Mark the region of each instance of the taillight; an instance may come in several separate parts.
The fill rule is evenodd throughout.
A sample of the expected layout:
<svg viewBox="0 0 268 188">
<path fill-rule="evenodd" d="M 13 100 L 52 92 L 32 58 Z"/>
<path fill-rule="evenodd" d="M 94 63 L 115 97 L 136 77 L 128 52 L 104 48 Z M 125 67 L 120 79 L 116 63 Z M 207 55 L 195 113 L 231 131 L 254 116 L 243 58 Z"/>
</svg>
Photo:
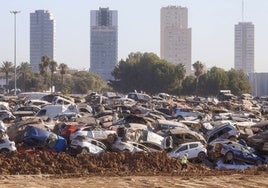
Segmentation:
<svg viewBox="0 0 268 188">
<path fill-rule="evenodd" d="M 207 144 L 204 144 L 203 147 L 204 148 L 206 149 L 207 148 Z"/>
</svg>

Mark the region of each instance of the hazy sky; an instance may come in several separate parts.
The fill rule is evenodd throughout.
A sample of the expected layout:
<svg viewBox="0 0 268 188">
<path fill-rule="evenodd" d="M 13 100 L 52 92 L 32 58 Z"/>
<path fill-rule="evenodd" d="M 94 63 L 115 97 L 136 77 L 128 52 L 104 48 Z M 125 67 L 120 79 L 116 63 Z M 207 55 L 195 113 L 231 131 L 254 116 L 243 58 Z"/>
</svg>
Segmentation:
<svg viewBox="0 0 268 188">
<path fill-rule="evenodd" d="M 160 56 L 160 11 L 161 7 L 172 5 L 188 7 L 189 25 L 192 29 L 192 59 L 193 63 L 198 60 L 204 63 L 208 68 L 214 66 L 220 67 L 228 70 L 234 67 L 234 25 L 242 20 L 242 0 L 0 0 L 0 21 L 1 27 L 0 44 L 0 62 L 7 61 L 13 62 L 14 58 L 14 16 L 9 12 L 12 10 L 19 10 L 22 12 L 17 15 L 17 65 L 25 61 L 29 62 L 29 45 L 30 13 L 40 9 L 49 10 L 53 15 L 56 22 L 56 56 L 55 60 L 59 63 L 64 63 L 73 68 L 89 69 L 90 64 L 89 60 L 90 44 L 90 10 L 97 10 L 101 7 L 108 7 L 112 10 L 118 10 L 118 60 L 126 58 L 130 52 L 153 52 Z M 268 0 L 244 0 L 244 21 L 251 21 L 255 26 L 255 68 L 257 72 L 268 72 L 268 52 L 267 48 L 268 40 Z"/>
</svg>

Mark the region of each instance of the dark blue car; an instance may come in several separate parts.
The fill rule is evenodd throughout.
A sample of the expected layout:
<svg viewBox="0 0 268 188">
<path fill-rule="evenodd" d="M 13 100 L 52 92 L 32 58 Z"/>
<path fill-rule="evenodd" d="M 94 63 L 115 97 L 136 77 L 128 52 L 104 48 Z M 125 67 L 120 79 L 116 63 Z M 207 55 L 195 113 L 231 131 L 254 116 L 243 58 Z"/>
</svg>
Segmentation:
<svg viewBox="0 0 268 188">
<path fill-rule="evenodd" d="M 222 143 L 221 154 L 224 155 L 226 160 L 229 161 L 235 160 L 242 161 L 249 164 L 256 165 L 260 165 L 264 163 L 265 162 L 264 159 L 258 156 L 251 151 L 249 150 L 247 146 L 244 146 L 238 143 L 237 143 L 229 142 L 231 143 L 223 144 Z"/>
<path fill-rule="evenodd" d="M 66 139 L 53 133 L 46 130 L 31 126 L 27 126 L 29 127 L 26 127 L 22 135 L 22 141 L 26 144 L 30 146 L 41 148 L 46 148 L 54 150 L 58 152 L 65 151 L 66 147 L 67 147 L 67 143 Z"/>
</svg>

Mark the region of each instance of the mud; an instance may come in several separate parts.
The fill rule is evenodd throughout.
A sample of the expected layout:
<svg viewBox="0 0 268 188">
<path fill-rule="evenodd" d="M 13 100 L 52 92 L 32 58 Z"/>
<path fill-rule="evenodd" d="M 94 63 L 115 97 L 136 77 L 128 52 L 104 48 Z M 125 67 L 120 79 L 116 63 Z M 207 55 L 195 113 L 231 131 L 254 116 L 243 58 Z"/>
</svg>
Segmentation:
<svg viewBox="0 0 268 188">
<path fill-rule="evenodd" d="M 175 176 L 204 176 L 227 175 L 239 173 L 239 174 L 252 175 L 256 175 L 266 173 L 268 173 L 268 168 L 264 166 L 247 170 L 220 170 L 210 169 L 206 166 L 202 164 L 195 164 L 189 163 L 187 172 L 182 172 L 181 169 L 180 161 L 176 159 L 168 157 L 165 152 L 153 153 L 148 154 L 144 153 L 137 153 L 133 154 L 128 152 L 110 152 L 104 153 L 98 156 L 90 154 L 71 156 L 65 153 L 56 153 L 42 152 L 33 154 L 14 152 L 0 154 L 0 174 L 3 175 L 41 175 L 39 174 L 51 175 L 56 178 L 63 177 L 72 177 L 95 176 Z"/>
</svg>

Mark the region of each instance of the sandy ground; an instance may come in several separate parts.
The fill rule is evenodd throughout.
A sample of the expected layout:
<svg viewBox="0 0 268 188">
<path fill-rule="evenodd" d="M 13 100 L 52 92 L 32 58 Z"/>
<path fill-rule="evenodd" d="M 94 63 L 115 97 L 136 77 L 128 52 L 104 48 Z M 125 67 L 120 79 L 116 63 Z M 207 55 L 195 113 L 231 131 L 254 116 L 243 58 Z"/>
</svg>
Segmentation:
<svg viewBox="0 0 268 188">
<path fill-rule="evenodd" d="M 38 175 L 34 176 L 26 175 L 1 176 L 0 181 L 0 187 L 5 188 L 19 188 L 23 187 L 32 188 L 39 187 L 37 188 L 48 187 L 57 187 L 61 188 L 62 187 L 66 188 L 71 187 L 96 187 L 100 188 L 137 187 L 153 187 L 157 188 L 172 187 L 194 187 L 192 188 L 201 187 L 241 187 L 248 187 L 253 188 L 268 187 L 268 174 L 264 173 L 266 174 L 254 175 L 237 174 L 218 176 L 190 177 L 188 176 L 145 176 L 143 177 L 139 176 L 117 177 L 100 177 L 96 176 L 88 177 L 66 178 L 55 178 L 43 175 Z"/>
</svg>

